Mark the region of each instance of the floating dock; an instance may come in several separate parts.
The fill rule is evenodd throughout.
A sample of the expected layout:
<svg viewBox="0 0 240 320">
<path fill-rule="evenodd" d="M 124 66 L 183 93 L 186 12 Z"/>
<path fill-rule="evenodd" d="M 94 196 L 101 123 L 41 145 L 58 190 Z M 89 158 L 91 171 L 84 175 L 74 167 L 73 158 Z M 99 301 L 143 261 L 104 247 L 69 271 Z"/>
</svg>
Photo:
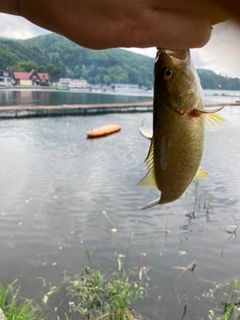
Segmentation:
<svg viewBox="0 0 240 320">
<path fill-rule="evenodd" d="M 64 116 L 69 115 L 71 116 L 76 115 L 80 115 L 82 116 L 87 115 L 91 115 L 113 113 L 140 112 L 147 112 L 152 111 L 153 103 L 152 101 L 150 102 L 142 102 L 121 104 L 93 104 L 83 105 L 85 104 L 77 105 L 43 106 L 0 106 L 0 119 L 19 118 L 33 117 Z"/>
<path fill-rule="evenodd" d="M 149 112 L 153 110 L 153 101 L 146 102 L 142 102 L 121 104 L 100 104 L 76 105 L 44 106 L 0 106 L 0 119 L 24 118 L 33 117 L 41 117 L 64 116 L 68 115 L 70 116 L 79 115 L 77 116 L 91 115 L 112 113 L 143 112 Z M 229 106 L 240 106 L 240 101 L 235 103 L 229 103 L 209 104 L 205 107 L 216 107 L 214 108 Z"/>
</svg>

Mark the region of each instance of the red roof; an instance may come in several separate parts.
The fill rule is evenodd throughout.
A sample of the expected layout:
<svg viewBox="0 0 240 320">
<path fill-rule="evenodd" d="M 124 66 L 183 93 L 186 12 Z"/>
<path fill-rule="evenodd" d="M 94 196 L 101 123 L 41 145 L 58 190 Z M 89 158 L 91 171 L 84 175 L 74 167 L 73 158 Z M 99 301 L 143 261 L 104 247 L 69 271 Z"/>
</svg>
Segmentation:
<svg viewBox="0 0 240 320">
<path fill-rule="evenodd" d="M 48 73 L 37 73 L 41 80 L 49 80 L 49 78 Z"/>
<path fill-rule="evenodd" d="M 31 72 L 13 72 L 14 78 L 17 79 L 26 80 L 30 78 Z"/>
<path fill-rule="evenodd" d="M 13 72 L 13 75 L 15 79 L 26 80 L 27 80 L 31 79 L 31 75 L 35 72 L 35 74 L 37 74 L 39 78 L 43 81 L 43 80 L 48 81 L 49 79 L 48 73 L 38 73 L 34 70 L 30 71 L 32 72 Z"/>
</svg>

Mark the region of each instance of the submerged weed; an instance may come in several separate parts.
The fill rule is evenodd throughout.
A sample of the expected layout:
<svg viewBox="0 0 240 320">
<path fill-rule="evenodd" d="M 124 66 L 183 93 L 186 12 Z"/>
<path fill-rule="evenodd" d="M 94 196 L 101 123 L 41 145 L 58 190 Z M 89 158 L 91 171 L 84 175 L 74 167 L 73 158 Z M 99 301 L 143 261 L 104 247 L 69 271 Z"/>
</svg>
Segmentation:
<svg viewBox="0 0 240 320">
<path fill-rule="evenodd" d="M 240 279 L 237 278 L 231 282 L 227 281 L 224 283 L 216 285 L 214 289 L 210 289 L 209 292 L 204 292 L 204 296 L 210 299 L 215 304 L 215 308 L 211 308 L 209 311 L 209 317 L 208 315 L 209 320 L 240 320 Z M 221 292 L 228 287 L 227 292 L 224 292 L 221 301 L 221 305 L 219 308 L 217 301 L 217 295 Z"/>
<path fill-rule="evenodd" d="M 136 280 L 137 273 L 132 274 L 125 268 L 125 257 L 121 255 L 121 263 L 118 262 L 118 270 L 109 274 L 104 274 L 99 270 L 94 270 L 89 267 L 85 267 L 83 271 L 79 274 L 74 276 L 74 278 L 66 278 L 66 281 L 70 284 L 67 288 L 68 293 L 71 297 L 72 301 L 70 302 L 72 315 L 78 313 L 85 319 L 95 320 L 99 319 L 110 320 L 128 320 L 141 319 L 134 312 L 133 308 L 137 300 L 144 297 L 145 290 L 144 287 L 144 278 Z M 131 279 L 135 277 L 135 281 Z M 71 316 L 67 319 L 71 320 Z"/>
</svg>

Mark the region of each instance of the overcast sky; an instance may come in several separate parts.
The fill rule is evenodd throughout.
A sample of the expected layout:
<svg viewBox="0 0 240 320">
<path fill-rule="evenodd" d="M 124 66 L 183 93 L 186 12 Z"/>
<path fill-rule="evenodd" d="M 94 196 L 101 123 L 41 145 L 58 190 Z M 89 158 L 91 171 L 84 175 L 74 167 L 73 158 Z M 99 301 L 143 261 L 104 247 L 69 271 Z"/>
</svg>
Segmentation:
<svg viewBox="0 0 240 320">
<path fill-rule="evenodd" d="M 213 70 L 218 74 L 227 75 L 231 77 L 236 77 L 240 78 L 240 26 L 237 26 L 234 22 L 229 21 L 224 23 L 214 26 L 211 39 L 206 46 L 200 49 L 193 49 L 192 54 L 193 62 L 197 68 L 204 68 Z M 0 13 L 0 37 L 3 37 L 19 39 L 25 39 L 48 33 L 48 31 L 37 26 L 31 23 L 25 19 L 17 16 L 9 15 Z M 129 50 L 153 57 L 154 57 L 156 52 L 155 48 L 142 49 L 132 48 Z"/>
</svg>

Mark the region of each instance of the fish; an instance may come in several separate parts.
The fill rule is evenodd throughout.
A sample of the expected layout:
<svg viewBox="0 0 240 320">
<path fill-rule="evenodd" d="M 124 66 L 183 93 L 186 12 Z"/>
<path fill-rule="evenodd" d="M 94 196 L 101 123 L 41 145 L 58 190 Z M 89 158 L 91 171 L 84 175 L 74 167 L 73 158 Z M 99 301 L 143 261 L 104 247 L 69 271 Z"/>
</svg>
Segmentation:
<svg viewBox="0 0 240 320">
<path fill-rule="evenodd" d="M 204 137 L 205 125 L 207 124 L 211 130 L 222 127 L 226 123 L 225 119 L 215 112 L 221 109 L 210 111 L 205 110 L 204 97 L 198 74 L 192 62 L 189 49 L 181 50 L 171 50 L 158 48 L 154 68 L 154 88 L 153 111 L 153 133 L 149 150 L 146 158 L 144 162 L 148 170 L 147 174 L 139 181 L 138 185 L 145 186 L 150 186 L 158 189 L 161 193 L 160 198 L 149 203 L 141 209 L 151 208 L 156 205 L 165 204 L 177 200 L 185 191 L 193 180 L 205 177 L 207 174 L 200 165 L 204 148 Z"/>
</svg>

